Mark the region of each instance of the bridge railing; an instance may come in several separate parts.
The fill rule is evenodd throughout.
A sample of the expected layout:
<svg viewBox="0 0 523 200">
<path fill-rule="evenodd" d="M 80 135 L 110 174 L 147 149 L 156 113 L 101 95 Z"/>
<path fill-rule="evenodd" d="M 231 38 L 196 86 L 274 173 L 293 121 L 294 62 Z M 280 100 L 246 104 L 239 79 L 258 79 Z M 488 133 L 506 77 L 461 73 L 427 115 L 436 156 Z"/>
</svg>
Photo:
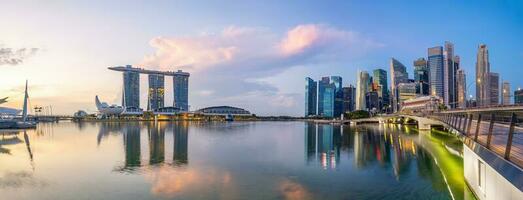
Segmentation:
<svg viewBox="0 0 523 200">
<path fill-rule="evenodd" d="M 476 142 L 507 160 L 508 160 L 520 167 L 523 168 L 523 129 L 520 125 L 523 120 L 523 113 L 515 112 L 467 112 L 465 111 L 461 113 L 434 113 L 431 117 L 436 118 L 462 133 L 463 135 L 467 137 L 465 144 L 470 146 L 472 141 Z"/>
</svg>

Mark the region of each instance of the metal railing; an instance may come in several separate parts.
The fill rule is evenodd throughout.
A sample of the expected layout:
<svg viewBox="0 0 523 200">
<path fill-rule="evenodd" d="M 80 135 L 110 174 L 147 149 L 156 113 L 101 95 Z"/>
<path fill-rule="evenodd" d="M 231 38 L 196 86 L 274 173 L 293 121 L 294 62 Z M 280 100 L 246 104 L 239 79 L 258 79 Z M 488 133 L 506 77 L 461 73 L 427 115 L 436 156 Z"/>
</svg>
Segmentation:
<svg viewBox="0 0 523 200">
<path fill-rule="evenodd" d="M 474 112 L 466 111 L 458 113 L 435 113 L 431 116 L 443 122 L 462 133 L 467 138 L 481 145 L 507 160 L 515 164 L 521 168 L 523 168 L 523 127 L 519 127 L 519 123 L 523 121 L 523 112 L 513 111 L 508 112 L 504 111 L 478 111 Z"/>
</svg>

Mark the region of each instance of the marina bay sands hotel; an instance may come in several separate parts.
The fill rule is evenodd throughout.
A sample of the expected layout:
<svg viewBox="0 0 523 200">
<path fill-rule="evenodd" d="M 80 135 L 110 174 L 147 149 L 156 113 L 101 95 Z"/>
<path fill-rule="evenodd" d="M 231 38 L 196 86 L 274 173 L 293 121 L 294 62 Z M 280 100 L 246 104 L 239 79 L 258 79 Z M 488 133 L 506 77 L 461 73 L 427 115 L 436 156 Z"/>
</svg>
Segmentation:
<svg viewBox="0 0 523 200">
<path fill-rule="evenodd" d="M 148 81 L 149 85 L 148 92 L 147 110 L 155 111 L 165 107 L 164 102 L 165 89 L 164 82 L 166 77 L 173 76 L 174 99 L 173 106 L 182 111 L 188 111 L 189 107 L 188 100 L 188 81 L 190 74 L 179 70 L 175 72 L 171 71 L 158 71 L 132 67 L 131 65 L 124 66 L 108 67 L 109 70 L 123 72 L 123 91 L 122 106 L 128 109 L 140 109 L 140 74 L 148 74 Z"/>
</svg>

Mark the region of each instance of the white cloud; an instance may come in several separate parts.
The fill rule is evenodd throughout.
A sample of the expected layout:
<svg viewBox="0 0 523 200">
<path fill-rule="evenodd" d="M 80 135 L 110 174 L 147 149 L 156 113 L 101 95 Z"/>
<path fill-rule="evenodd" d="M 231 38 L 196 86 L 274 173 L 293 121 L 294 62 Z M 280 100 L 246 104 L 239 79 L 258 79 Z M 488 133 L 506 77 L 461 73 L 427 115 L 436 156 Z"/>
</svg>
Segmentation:
<svg viewBox="0 0 523 200">
<path fill-rule="evenodd" d="M 150 41 L 150 45 L 155 49 L 154 53 L 145 56 L 140 65 L 149 68 L 158 68 L 164 70 L 173 70 L 180 69 L 191 72 L 191 91 L 197 91 L 189 98 L 193 108 L 211 105 L 222 104 L 245 107 L 256 113 L 270 114 L 293 113 L 297 115 L 301 115 L 301 88 L 297 88 L 296 93 L 284 93 L 279 90 L 278 86 L 258 81 L 252 81 L 276 75 L 294 66 L 306 66 L 312 63 L 319 63 L 351 59 L 355 59 L 374 49 L 384 46 L 356 32 L 343 30 L 326 25 L 316 24 L 306 24 L 293 27 L 283 34 L 277 34 L 265 28 L 255 27 L 241 27 L 231 26 L 227 27 L 217 34 L 202 34 L 195 36 L 171 37 L 156 37 Z"/>
</svg>

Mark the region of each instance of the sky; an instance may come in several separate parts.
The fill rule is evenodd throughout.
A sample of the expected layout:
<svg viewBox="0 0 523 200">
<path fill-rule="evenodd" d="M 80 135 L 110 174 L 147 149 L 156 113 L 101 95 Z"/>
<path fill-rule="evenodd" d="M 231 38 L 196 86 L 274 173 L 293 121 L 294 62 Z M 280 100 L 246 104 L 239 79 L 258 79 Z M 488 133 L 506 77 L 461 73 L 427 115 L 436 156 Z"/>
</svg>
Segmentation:
<svg viewBox="0 0 523 200">
<path fill-rule="evenodd" d="M 122 73 L 110 71 L 106 67 L 131 64 L 138 67 L 161 70 L 183 70 L 192 73 L 189 82 L 189 102 L 191 111 L 208 106 L 227 105 L 244 108 L 258 115 L 279 115 L 302 116 L 304 112 L 304 78 L 308 76 L 314 79 L 336 75 L 343 77 L 343 85 L 355 84 L 357 70 L 389 69 L 389 59 L 394 57 L 406 66 L 410 77 L 413 78 L 413 60 L 427 56 L 427 48 L 444 45 L 445 40 L 455 44 L 455 54 L 459 55 L 469 83 L 468 94 L 475 94 L 474 80 L 477 46 L 482 43 L 487 44 L 490 55 L 491 71 L 500 73 L 500 78 L 511 83 L 512 90 L 523 86 L 523 82 L 519 77 L 523 72 L 523 1 L 516 1 L 344 1 L 233 1 L 68 1 L 0 1 L 0 97 L 9 97 L 9 102 L 1 106 L 21 108 L 25 80 L 29 80 L 30 106 L 52 106 L 54 114 L 71 114 L 77 110 L 96 111 L 94 103 L 95 94 L 110 104 L 120 104 L 122 91 Z M 141 76 L 141 108 L 146 107 L 147 76 Z M 166 79 L 166 105 L 172 105 L 172 79 Z"/>
</svg>

